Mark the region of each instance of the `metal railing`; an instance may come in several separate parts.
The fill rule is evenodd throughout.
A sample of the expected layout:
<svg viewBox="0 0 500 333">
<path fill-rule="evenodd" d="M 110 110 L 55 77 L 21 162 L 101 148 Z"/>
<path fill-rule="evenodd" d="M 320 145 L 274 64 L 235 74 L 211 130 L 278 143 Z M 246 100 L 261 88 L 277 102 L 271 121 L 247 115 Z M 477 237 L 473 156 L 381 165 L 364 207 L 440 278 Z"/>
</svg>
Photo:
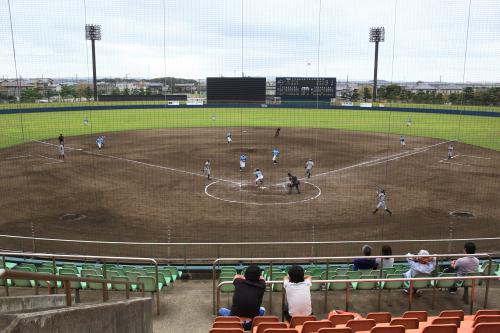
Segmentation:
<svg viewBox="0 0 500 333">
<path fill-rule="evenodd" d="M 369 279 L 352 279 L 320 280 L 312 280 L 312 283 L 319 283 L 323 284 L 334 283 L 346 283 L 345 294 L 345 311 L 349 311 L 350 295 L 350 284 L 354 282 L 374 282 L 378 283 L 385 282 L 409 282 L 408 310 L 412 309 L 414 287 L 414 283 L 420 281 L 438 281 L 455 280 L 457 281 L 472 280 L 470 306 L 470 314 L 473 314 L 473 309 L 475 301 L 475 296 L 476 280 L 486 280 L 487 282 L 492 279 L 499 279 L 499 276 L 486 276 L 467 276 L 445 277 L 431 277 L 409 278 L 401 278 L 389 279 L 385 278 Z M 223 281 L 218 284 L 216 290 L 216 309 L 220 309 L 220 299 L 221 287 L 233 283 L 232 281 Z M 266 285 L 283 284 L 283 280 L 279 281 L 265 281 Z M 285 291 L 283 287 L 281 291 L 282 301 L 282 309 L 283 309 L 285 298 Z M 272 313 L 272 299 L 270 299 L 270 313 Z M 432 304 L 434 304 L 435 293 L 434 291 Z M 269 294 L 274 293 L 270 289 Z M 486 293 L 485 294 L 485 304 L 486 304 Z M 377 310 L 380 311 L 380 304 Z M 435 284 L 432 289 L 436 289 Z M 383 289 L 379 287 L 379 291 Z M 487 308 L 484 304 L 483 308 Z M 328 291 L 328 286 L 325 290 Z"/>
<path fill-rule="evenodd" d="M 273 255 L 288 256 L 300 256 L 304 254 L 311 256 L 328 256 L 331 252 L 340 255 L 348 255 L 358 249 L 358 245 L 369 244 L 376 247 L 386 244 L 391 245 L 394 252 L 402 252 L 411 247 L 425 248 L 437 253 L 461 251 L 464 241 L 474 241 L 478 247 L 488 252 L 495 252 L 500 250 L 499 246 L 500 237 L 474 238 L 436 239 L 367 240 L 341 240 L 308 242 L 310 241 L 244 242 L 153 242 L 99 241 L 92 240 L 64 239 L 20 236 L 0 234 L 0 242 L 4 248 L 29 252 L 57 251 L 61 253 L 72 253 L 92 255 L 127 256 L 131 254 L 151 258 L 180 258 L 187 262 L 202 259 L 206 262 L 211 262 L 217 258 L 223 257 L 225 253 L 229 253 L 233 256 L 247 257 L 251 256 L 260 257 Z"/>
<path fill-rule="evenodd" d="M 217 268 L 222 262 L 232 262 L 240 264 L 245 263 L 256 263 L 269 265 L 269 270 L 270 274 L 269 279 L 273 280 L 273 265 L 287 263 L 285 264 L 296 263 L 313 263 L 316 265 L 321 264 L 325 265 L 326 280 L 328 279 L 330 271 L 329 268 L 331 264 L 344 264 L 355 259 L 360 258 L 360 256 L 345 256 L 343 257 L 305 257 L 283 258 L 219 258 L 213 261 L 212 265 L 213 313 L 216 314 L 216 290 Z M 469 256 L 474 257 L 484 258 L 488 260 L 488 268 L 487 275 L 492 274 L 491 270 L 493 258 L 491 253 L 478 253 L 469 255 L 463 254 L 438 254 L 418 256 L 419 255 L 405 255 L 377 256 L 365 256 L 362 258 L 369 258 L 373 259 L 380 258 L 382 264 L 384 259 L 392 258 L 395 259 L 399 258 L 402 259 L 421 257 L 436 257 L 436 271 L 439 267 L 439 262 L 440 258 L 450 259 L 451 258 L 457 258 Z M 487 306 L 489 287 L 489 278 L 486 283 L 484 307 Z M 328 297 L 328 289 L 325 289 L 324 308 L 326 313 Z M 381 306 L 381 290 L 379 290 L 377 301 L 379 311 Z M 383 279 L 383 267 L 379 267 L 379 279 Z M 269 301 L 272 305 L 272 292 L 269 295 Z"/>
<path fill-rule="evenodd" d="M 35 258 L 50 259 L 52 262 L 52 268 L 55 273 L 56 271 L 56 259 L 79 260 L 87 261 L 89 260 L 98 261 L 102 264 L 103 278 L 107 279 L 106 268 L 106 263 L 132 262 L 145 263 L 151 263 L 155 268 L 155 286 L 156 302 L 157 314 L 160 315 L 160 292 L 158 284 L 159 279 L 158 262 L 157 260 L 152 258 L 132 257 L 122 257 L 102 256 L 80 255 L 73 255 L 53 254 L 43 253 L 21 252 L 0 252 L 4 265 L 6 262 L 6 256 L 12 257 Z M 6 282 L 6 293 L 8 297 L 8 287 Z M 57 291 L 57 283 L 56 285 L 56 293 Z"/>
<path fill-rule="evenodd" d="M 41 273 L 13 270 L 0 269 L 0 279 L 15 279 L 34 280 L 37 291 L 38 292 L 39 281 L 47 282 L 47 286 L 50 295 L 50 291 L 51 287 L 49 282 L 53 280 L 55 286 L 57 286 L 57 281 L 62 281 L 66 298 L 66 306 L 72 306 L 71 282 L 99 283 L 102 284 L 103 296 L 103 302 L 105 302 L 109 299 L 107 291 L 107 284 L 125 284 L 125 289 L 126 299 L 130 299 L 130 288 L 133 283 L 139 286 L 142 293 L 142 297 L 144 297 L 144 284 L 141 282 L 119 281 L 103 279 L 75 277 L 69 276 L 64 276 L 52 274 Z M 5 284 L 8 289 L 7 282 L 6 284 Z"/>
</svg>

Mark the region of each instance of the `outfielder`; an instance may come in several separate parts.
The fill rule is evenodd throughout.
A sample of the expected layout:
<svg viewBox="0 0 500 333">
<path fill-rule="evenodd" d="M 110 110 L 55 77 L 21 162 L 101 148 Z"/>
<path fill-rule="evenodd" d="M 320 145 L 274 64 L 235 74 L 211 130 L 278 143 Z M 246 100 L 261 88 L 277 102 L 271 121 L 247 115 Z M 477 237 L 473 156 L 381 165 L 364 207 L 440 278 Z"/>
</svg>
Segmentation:
<svg viewBox="0 0 500 333">
<path fill-rule="evenodd" d="M 298 194 L 300 194 L 300 192 L 299 188 L 300 182 L 296 176 L 294 176 L 290 173 L 288 173 L 289 182 L 287 184 L 288 190 L 288 194 L 291 194 L 294 187 L 295 188 L 296 188 Z"/>
<path fill-rule="evenodd" d="M 229 144 L 232 142 L 232 136 L 231 132 L 227 132 L 226 137 L 228 145 Z"/>
<path fill-rule="evenodd" d="M 98 149 L 101 150 L 104 144 L 104 136 L 100 136 L 96 141 Z"/>
<path fill-rule="evenodd" d="M 407 127 L 410 127 L 412 124 L 412 120 L 413 119 L 409 118 L 407 120 Z"/>
<path fill-rule="evenodd" d="M 312 173 L 312 169 L 314 165 L 314 163 L 312 159 L 311 158 L 306 162 L 305 167 L 305 173 L 307 177 L 307 178 L 311 178 Z"/>
<path fill-rule="evenodd" d="M 379 209 L 380 208 L 384 209 L 387 212 L 391 215 L 392 215 L 392 212 L 386 207 L 385 200 L 385 190 L 383 189 L 379 189 L 381 190 L 377 190 L 378 199 L 378 203 L 375 210 L 374 209 L 373 214 L 376 214 Z"/>
<path fill-rule="evenodd" d="M 240 156 L 239 161 L 240 167 L 240 171 L 241 173 L 244 169 L 246 165 L 247 157 L 247 156 L 243 154 L 241 155 Z"/>
<path fill-rule="evenodd" d="M 260 169 L 259 168 L 255 169 L 255 170 L 254 174 L 256 178 L 255 182 L 258 187 L 259 183 L 261 185 L 263 185 L 263 181 L 264 177 Z"/>
<path fill-rule="evenodd" d="M 453 157 L 454 153 L 454 149 L 453 144 L 450 144 L 448 147 L 448 159 L 451 159 Z"/>
<path fill-rule="evenodd" d="M 89 117 L 85 116 L 84 121 L 84 125 L 87 126 L 88 126 L 89 120 L 88 122 L 88 118 Z"/>
<path fill-rule="evenodd" d="M 211 173 L 211 164 L 210 160 L 206 160 L 204 164 L 202 169 L 203 175 L 207 176 L 208 179 L 210 179 Z"/>
<path fill-rule="evenodd" d="M 272 152 L 273 156 L 272 160 L 274 165 L 278 163 L 277 159 L 280 152 L 279 151 L 277 147 L 275 147 Z"/>
</svg>

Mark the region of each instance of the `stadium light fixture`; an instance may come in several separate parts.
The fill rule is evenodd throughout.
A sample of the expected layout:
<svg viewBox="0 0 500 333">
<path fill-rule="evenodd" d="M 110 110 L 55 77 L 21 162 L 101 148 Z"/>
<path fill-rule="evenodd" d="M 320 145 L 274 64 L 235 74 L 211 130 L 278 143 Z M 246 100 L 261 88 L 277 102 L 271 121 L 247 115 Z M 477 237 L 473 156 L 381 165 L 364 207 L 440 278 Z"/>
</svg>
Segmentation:
<svg viewBox="0 0 500 333">
<path fill-rule="evenodd" d="M 371 27 L 370 29 L 369 36 L 369 40 L 371 43 L 375 43 L 375 49 L 374 72 L 372 101 L 375 102 L 377 98 L 377 83 L 378 61 L 378 53 L 379 43 L 385 41 L 385 28 L 383 27 Z"/>
<path fill-rule="evenodd" d="M 95 45 L 95 41 L 97 40 L 101 40 L 101 27 L 100 25 L 96 25 L 86 24 L 85 28 L 86 34 L 86 40 L 91 40 L 92 50 L 93 73 L 93 88 L 94 101 L 98 101 L 97 90 L 96 67 Z"/>
</svg>

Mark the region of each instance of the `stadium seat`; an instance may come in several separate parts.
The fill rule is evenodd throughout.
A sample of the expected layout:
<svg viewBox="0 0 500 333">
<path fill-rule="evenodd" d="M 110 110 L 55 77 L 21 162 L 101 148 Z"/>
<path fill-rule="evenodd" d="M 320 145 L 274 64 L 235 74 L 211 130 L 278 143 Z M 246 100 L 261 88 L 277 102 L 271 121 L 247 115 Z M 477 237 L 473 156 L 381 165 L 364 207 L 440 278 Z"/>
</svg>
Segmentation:
<svg viewBox="0 0 500 333">
<path fill-rule="evenodd" d="M 460 322 L 461 322 L 459 317 L 437 317 L 432 320 L 431 324 L 434 325 L 453 324 L 457 326 L 458 327 L 460 327 Z"/>
<path fill-rule="evenodd" d="M 163 287 L 165 283 L 165 278 L 163 274 L 164 273 L 158 272 L 158 290 L 161 290 Z M 146 276 L 150 276 L 156 279 L 156 272 L 148 272 L 147 270 L 146 275 Z"/>
<path fill-rule="evenodd" d="M 445 324 L 443 325 L 430 325 L 425 327 L 422 331 L 422 333 L 457 333 L 458 329 L 456 325 L 452 324 Z"/>
<path fill-rule="evenodd" d="M 344 282 L 333 282 L 329 284 L 329 290 L 338 290 L 343 291 L 341 290 L 346 290 L 348 284 Z M 350 278 L 346 275 L 337 275 L 333 277 L 333 280 L 347 280 Z"/>
<path fill-rule="evenodd" d="M 416 318 L 395 318 L 391 320 L 390 325 L 391 326 L 403 326 L 407 329 L 415 329 L 419 328 L 419 320 Z"/>
<path fill-rule="evenodd" d="M 321 278 L 322 280 L 331 279 L 338 274 L 336 269 L 331 269 L 331 268 L 327 271 L 323 271 L 321 274 Z M 327 272 L 328 274 L 328 279 L 327 276 Z"/>
<path fill-rule="evenodd" d="M 170 271 L 172 275 L 173 281 L 176 281 L 177 279 L 182 277 L 182 271 L 180 271 L 174 266 L 162 266 L 158 268 L 162 270 L 164 270 L 165 269 Z"/>
<path fill-rule="evenodd" d="M 38 285 L 43 288 L 46 288 L 50 285 L 51 288 L 55 287 L 56 283 L 56 281 L 51 281 L 47 283 L 47 281 L 42 280 L 38 280 Z M 37 267 L 37 271 L 38 273 L 47 274 L 53 274 L 53 269 L 48 267 Z"/>
<path fill-rule="evenodd" d="M 89 275 L 101 275 L 103 274 L 99 274 L 96 269 L 94 269 L 82 268 L 81 273 L 80 271 L 81 277 L 85 277 Z"/>
<path fill-rule="evenodd" d="M 320 283 L 313 282 L 310 288 L 310 291 L 317 291 L 321 290 L 321 288 L 322 284 Z M 320 280 L 321 278 L 321 276 L 319 275 L 314 275 L 313 277 L 312 275 L 312 280 Z"/>
<path fill-rule="evenodd" d="M 85 282 L 71 281 L 70 280 L 70 285 L 71 289 L 82 289 L 86 288 L 87 284 Z M 74 277 L 78 277 L 78 275 L 74 273 L 63 273 L 59 275 L 61 276 Z"/>
<path fill-rule="evenodd" d="M 137 281 L 143 283 L 142 289 L 143 287 L 144 292 L 149 292 L 153 293 L 156 291 L 156 287 L 157 287 L 155 278 L 150 276 L 139 276 L 137 279 Z"/>
<path fill-rule="evenodd" d="M 500 315 L 500 310 L 492 309 L 491 310 L 487 309 L 482 309 L 484 310 L 477 310 L 473 318 L 475 320 L 478 316 L 485 315 Z"/>
<path fill-rule="evenodd" d="M 302 325 L 307 321 L 315 321 L 317 320 L 316 316 L 312 315 L 308 315 L 310 316 L 292 316 L 289 326 L 290 328 L 294 328 L 295 326 Z"/>
<path fill-rule="evenodd" d="M 253 333 L 264 333 L 265 330 L 271 328 L 288 328 L 287 324 L 282 322 L 264 322 L 259 324 L 253 328 Z"/>
<path fill-rule="evenodd" d="M 297 330 L 293 328 L 269 328 L 264 331 L 264 333 L 299 333 L 298 330 Z"/>
<path fill-rule="evenodd" d="M 356 317 L 352 314 L 331 314 L 328 316 L 328 320 L 330 320 L 333 324 L 335 326 L 339 325 L 343 325 L 347 323 L 350 320 L 354 319 Z"/>
<path fill-rule="evenodd" d="M 369 313 L 366 315 L 366 319 L 374 319 L 377 324 L 380 323 L 390 323 L 391 319 L 391 313 L 387 312 L 371 312 L 373 313 Z"/>
<path fill-rule="evenodd" d="M 13 279 L 11 280 L 14 286 L 21 287 L 35 287 L 35 282 L 30 280 L 22 279 Z M 19 271 L 30 272 L 34 272 L 33 268 L 29 266 L 19 266 L 15 267 L 15 270 Z"/>
<path fill-rule="evenodd" d="M 482 323 L 500 323 L 500 315 L 478 315 L 480 316 L 476 316 L 474 320 L 473 326 L 475 326 Z"/>
<path fill-rule="evenodd" d="M 129 278 L 126 276 L 114 276 L 110 279 L 113 281 L 112 285 L 112 289 L 116 290 L 117 291 L 124 291 L 127 289 L 127 285 L 123 283 L 115 283 L 115 281 L 118 282 L 122 281 L 125 282 L 129 282 Z M 131 285 L 129 285 L 129 289 L 131 289 Z"/>
<path fill-rule="evenodd" d="M 217 316 L 214 321 L 215 322 L 236 322 L 241 323 L 241 321 L 239 317 L 235 316 Z"/>
<path fill-rule="evenodd" d="M 101 290 L 103 289 L 103 285 L 102 283 L 94 282 L 88 282 L 88 288 L 94 290 Z M 90 274 L 86 276 L 86 278 L 99 279 L 104 279 L 102 275 L 94 275 Z"/>
<path fill-rule="evenodd" d="M 450 288 L 455 286 L 456 284 L 455 280 L 433 280 L 430 284 L 439 289 L 445 289 Z M 443 273 L 438 276 L 440 277 L 456 277 L 456 274 L 454 273 Z"/>
<path fill-rule="evenodd" d="M 362 331 L 367 331 L 371 330 L 371 328 L 376 326 L 376 324 L 375 320 L 371 319 L 359 319 L 357 320 L 350 320 L 346 323 L 346 327 L 350 327 L 353 331 L 353 332 Z"/>
<path fill-rule="evenodd" d="M 463 310 L 445 310 L 440 312 L 439 317 L 459 317 L 461 321 L 463 321 L 465 316 Z"/>
<path fill-rule="evenodd" d="M 273 274 L 273 278 L 271 278 L 275 281 L 282 281 L 284 277 L 288 275 L 287 273 L 283 272 L 274 272 Z M 281 292 L 283 289 L 283 284 L 272 284 L 271 289 L 272 291 Z"/>
<path fill-rule="evenodd" d="M 385 326 L 373 327 L 370 331 L 370 333 L 405 333 L 405 327 L 400 325 L 396 326 Z"/>
<path fill-rule="evenodd" d="M 360 281 L 358 282 L 353 282 L 352 284 L 354 289 L 359 290 L 371 290 L 376 288 L 378 283 L 374 281 Z M 377 276 L 363 275 L 359 278 L 362 279 L 377 279 Z"/>
<path fill-rule="evenodd" d="M 252 332 L 254 328 L 254 327 L 258 326 L 260 323 L 271 322 L 279 322 L 279 318 L 276 316 L 257 316 L 253 318 L 252 323 Z"/>
<path fill-rule="evenodd" d="M 343 327 L 345 328 L 322 328 L 318 330 L 318 333 L 353 333 L 353 331 L 352 329 L 348 327 Z"/>
<path fill-rule="evenodd" d="M 67 273 L 79 274 L 78 270 L 75 268 L 67 267 L 63 267 L 58 269 L 58 274 Z"/>
<path fill-rule="evenodd" d="M 477 325 L 473 328 L 472 333 L 496 333 L 500 332 L 500 323 L 482 323 Z"/>
<path fill-rule="evenodd" d="M 339 267 L 341 268 L 337 268 L 336 273 L 336 275 L 347 275 L 347 273 L 349 270 L 349 268 L 343 267 Z"/>
<path fill-rule="evenodd" d="M 214 322 L 213 324 L 213 328 L 239 328 L 243 329 L 242 323 L 240 322 L 224 322 L 218 321 L 220 322 Z"/>
<path fill-rule="evenodd" d="M 242 333 L 244 332 L 243 329 L 233 328 L 213 328 L 209 330 L 209 333 Z"/>
<path fill-rule="evenodd" d="M 302 330 L 298 330 L 302 333 L 313 333 L 317 332 L 320 328 L 328 328 L 333 327 L 333 326 L 332 322 L 328 321 L 306 321 L 302 326 Z"/>
<path fill-rule="evenodd" d="M 403 314 L 402 318 L 415 318 L 419 320 L 419 322 L 426 322 L 428 318 L 428 315 L 426 311 L 407 311 Z"/>
<path fill-rule="evenodd" d="M 222 291 L 220 292 L 234 292 L 235 288 L 236 287 L 232 284 L 227 284 L 222 286 L 221 286 L 220 290 Z M 228 278 L 223 278 L 219 279 L 219 284 L 220 282 L 233 281 L 233 277 L 226 277 Z"/>
</svg>

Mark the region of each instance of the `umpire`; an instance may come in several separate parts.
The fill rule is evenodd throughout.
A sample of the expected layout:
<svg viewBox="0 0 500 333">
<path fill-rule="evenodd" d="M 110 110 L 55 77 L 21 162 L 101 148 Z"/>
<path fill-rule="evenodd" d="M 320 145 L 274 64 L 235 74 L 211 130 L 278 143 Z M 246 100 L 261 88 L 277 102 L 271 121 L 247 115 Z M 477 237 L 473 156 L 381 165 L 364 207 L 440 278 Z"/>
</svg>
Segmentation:
<svg viewBox="0 0 500 333">
<path fill-rule="evenodd" d="M 296 176 L 294 176 L 290 173 L 288 173 L 288 175 L 289 181 L 287 185 L 288 189 L 288 194 L 291 194 L 294 187 L 295 188 L 296 188 L 298 194 L 300 194 L 300 190 L 299 188 L 300 182 Z"/>
</svg>

